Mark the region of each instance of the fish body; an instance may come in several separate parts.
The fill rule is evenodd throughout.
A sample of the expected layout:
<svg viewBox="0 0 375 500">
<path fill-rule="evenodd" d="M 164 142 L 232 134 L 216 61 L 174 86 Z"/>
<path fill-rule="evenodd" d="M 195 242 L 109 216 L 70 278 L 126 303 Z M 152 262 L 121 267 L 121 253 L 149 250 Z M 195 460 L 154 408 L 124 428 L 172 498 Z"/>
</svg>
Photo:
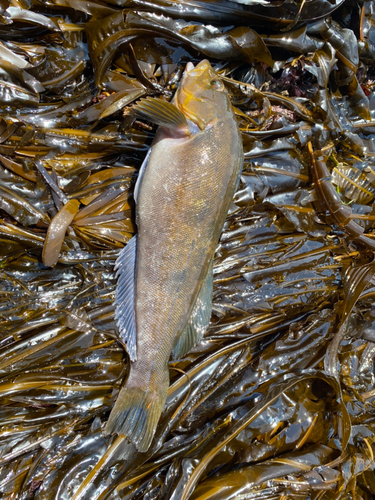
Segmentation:
<svg viewBox="0 0 375 500">
<path fill-rule="evenodd" d="M 212 306 L 212 266 L 215 249 L 241 172 L 243 159 L 242 142 L 229 98 L 222 83 L 206 60 L 194 67 L 189 63 L 173 102 L 186 118 L 186 124 L 179 127 L 159 127 L 143 174 L 137 187 L 137 217 L 138 235 L 125 254 L 126 258 L 119 257 L 119 285 L 116 315 L 131 357 L 130 375 L 119 395 L 105 430 L 127 435 L 141 452 L 148 449 L 167 396 L 169 382 L 168 363 L 172 353 L 175 359 L 189 351 L 200 339 L 209 323 Z M 132 279 L 131 294 L 126 293 Z M 133 319 L 129 321 L 129 310 Z M 126 279 L 126 286 L 120 285 Z M 128 315 L 124 316 L 124 307 Z"/>
</svg>

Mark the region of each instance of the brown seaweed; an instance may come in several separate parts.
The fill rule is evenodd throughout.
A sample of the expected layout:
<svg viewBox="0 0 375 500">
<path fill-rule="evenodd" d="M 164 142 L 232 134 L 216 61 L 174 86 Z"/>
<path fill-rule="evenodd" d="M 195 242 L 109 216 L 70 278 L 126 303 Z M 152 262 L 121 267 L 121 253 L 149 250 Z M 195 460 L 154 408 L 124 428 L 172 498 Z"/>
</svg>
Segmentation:
<svg viewBox="0 0 375 500">
<path fill-rule="evenodd" d="M 370 500 L 375 495 L 374 466 L 375 339 L 374 300 L 375 70 L 375 16 L 373 2 L 352 0 L 280 1 L 142 0 L 21 0 L 0 2 L 0 360 L 0 497 L 9 500 L 94 500 L 229 499 L 233 498 L 330 500 L 351 498 Z M 114 264 L 119 251 L 135 233 L 133 189 L 140 168 L 156 129 L 139 115 L 134 121 L 132 104 L 150 95 L 170 100 L 188 60 L 195 62 L 207 56 L 230 93 L 243 138 L 245 166 L 215 254 L 213 309 L 210 327 L 203 340 L 183 358 L 170 363 L 170 385 L 167 402 L 150 449 L 142 454 L 122 436 L 105 437 L 103 430 L 130 363 L 118 340 L 113 305 L 116 283 Z"/>
</svg>

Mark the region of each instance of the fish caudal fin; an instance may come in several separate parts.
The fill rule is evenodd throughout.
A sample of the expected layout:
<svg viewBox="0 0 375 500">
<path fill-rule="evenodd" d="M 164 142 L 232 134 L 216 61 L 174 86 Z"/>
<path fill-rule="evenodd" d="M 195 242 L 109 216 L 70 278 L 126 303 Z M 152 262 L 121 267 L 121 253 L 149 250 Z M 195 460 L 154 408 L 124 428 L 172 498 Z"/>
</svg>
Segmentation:
<svg viewBox="0 0 375 500">
<path fill-rule="evenodd" d="M 110 434 L 115 433 L 119 435 L 124 434 L 132 441 L 140 452 L 144 452 L 148 450 L 155 433 L 158 422 L 165 403 L 165 398 L 160 393 L 154 392 L 145 392 L 143 389 L 136 387 L 129 388 L 125 386 L 121 390 L 117 400 L 112 410 L 108 421 L 105 428 L 105 433 Z"/>
</svg>

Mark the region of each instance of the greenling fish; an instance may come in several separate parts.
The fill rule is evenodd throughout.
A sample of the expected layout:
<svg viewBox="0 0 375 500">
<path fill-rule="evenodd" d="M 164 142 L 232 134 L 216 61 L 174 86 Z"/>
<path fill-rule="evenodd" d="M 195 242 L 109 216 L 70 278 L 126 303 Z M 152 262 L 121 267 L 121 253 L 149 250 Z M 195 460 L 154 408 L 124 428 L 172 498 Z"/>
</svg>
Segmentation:
<svg viewBox="0 0 375 500">
<path fill-rule="evenodd" d="M 125 434 L 141 452 L 149 448 L 166 399 L 169 383 L 168 362 L 171 356 L 175 359 L 185 355 L 201 338 L 209 323 L 212 306 L 212 272 L 214 252 L 241 172 L 243 161 L 242 141 L 229 97 L 221 80 L 216 74 L 208 61 L 204 59 L 195 68 L 192 63 L 188 63 L 172 104 L 157 98 L 146 98 L 133 108 L 135 115 L 160 125 L 148 156 L 141 168 L 135 191 L 138 233 L 121 252 L 116 264 L 118 279 L 115 314 L 121 339 L 129 354 L 131 361 L 130 374 L 117 399 L 106 426 L 106 433 Z"/>
</svg>

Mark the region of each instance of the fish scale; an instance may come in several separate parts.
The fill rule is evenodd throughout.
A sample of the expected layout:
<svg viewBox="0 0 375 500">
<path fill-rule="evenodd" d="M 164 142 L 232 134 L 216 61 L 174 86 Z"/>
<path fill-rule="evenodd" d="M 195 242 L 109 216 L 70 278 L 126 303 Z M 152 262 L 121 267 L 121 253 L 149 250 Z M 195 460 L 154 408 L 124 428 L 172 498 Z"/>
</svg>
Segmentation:
<svg viewBox="0 0 375 500">
<path fill-rule="evenodd" d="M 148 341 L 154 338 L 161 328 L 168 332 L 160 353 L 156 353 L 157 365 L 165 367 L 175 340 L 176 335 L 185 325 L 199 286 L 206 275 L 228 208 L 226 203 L 225 207 L 220 207 L 218 200 L 224 199 L 228 189 L 232 191 L 236 182 L 238 173 L 234 174 L 227 168 L 233 161 L 229 147 L 227 153 L 215 146 L 230 137 L 230 131 L 219 122 L 208 130 L 204 136 L 197 135 L 188 141 L 174 146 L 176 140 L 170 139 L 158 143 L 151 154 L 148 175 L 144 182 L 139 200 L 140 209 L 138 215 L 139 238 L 143 238 L 144 243 L 139 251 L 139 267 L 137 273 L 137 329 L 140 339 L 147 339 L 147 342 L 138 341 L 139 356 L 150 356 L 155 362 L 155 350 L 148 348 Z M 174 304 L 175 316 L 169 319 L 171 309 L 166 306 L 169 301 Z M 160 195 L 168 181 L 168 192 L 170 200 Z M 169 151 L 173 151 L 173 161 L 166 161 Z M 158 315 L 154 315 L 152 304 L 156 304 Z M 202 158 L 202 145 L 207 154 Z M 236 129 L 230 139 L 235 140 Z M 163 176 L 158 175 L 159 170 L 163 170 Z M 202 171 L 206 174 L 202 183 Z M 150 266 L 150 261 L 156 263 Z"/>
</svg>

